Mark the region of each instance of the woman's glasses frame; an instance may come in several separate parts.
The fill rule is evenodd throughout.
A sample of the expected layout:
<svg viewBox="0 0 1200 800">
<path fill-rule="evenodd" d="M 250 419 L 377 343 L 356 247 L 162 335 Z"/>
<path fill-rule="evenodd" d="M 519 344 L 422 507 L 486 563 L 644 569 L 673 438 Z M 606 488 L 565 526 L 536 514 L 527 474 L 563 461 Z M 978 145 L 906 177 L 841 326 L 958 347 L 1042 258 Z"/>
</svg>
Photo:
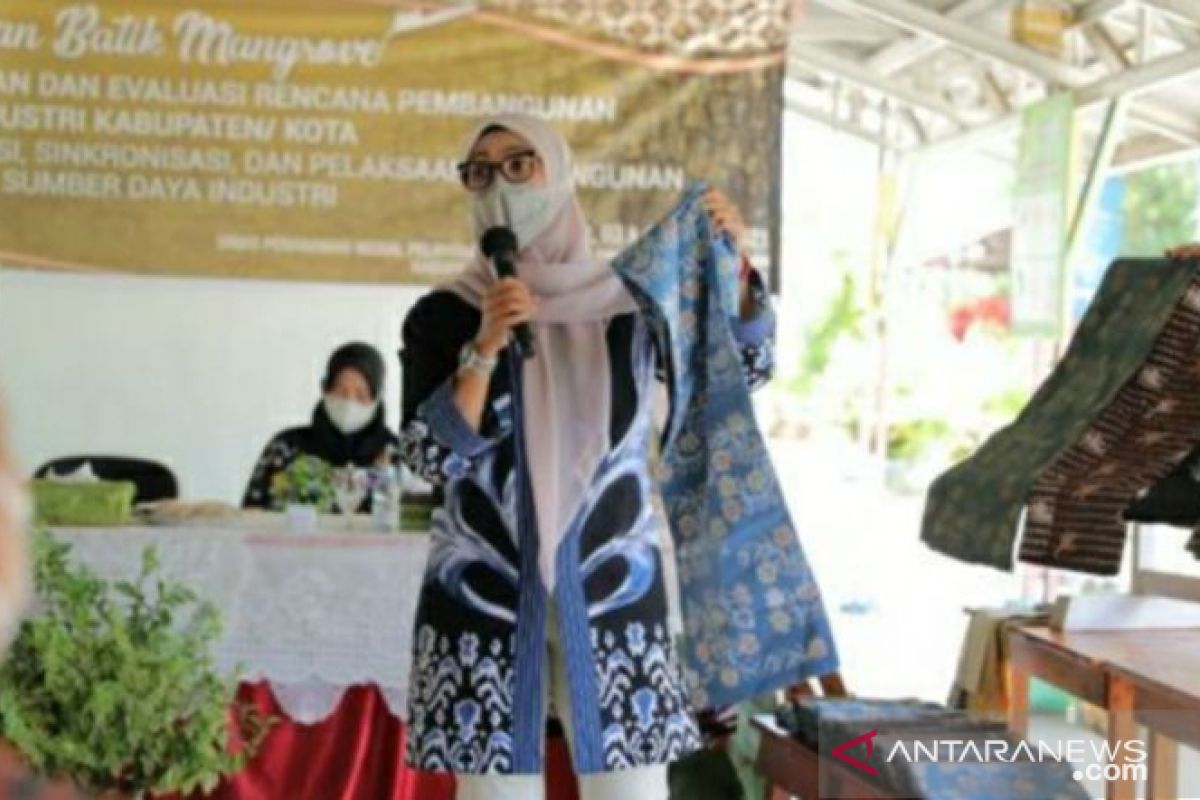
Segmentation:
<svg viewBox="0 0 1200 800">
<path fill-rule="evenodd" d="M 528 182 L 535 173 L 534 166 L 541 161 L 535 150 L 530 149 L 510 153 L 495 162 L 481 159 L 469 159 L 456 165 L 461 181 L 466 189 L 473 192 L 485 191 L 493 185 L 497 171 L 510 183 L 519 184 Z M 522 172 L 523 166 L 529 166 L 527 172 Z"/>
</svg>

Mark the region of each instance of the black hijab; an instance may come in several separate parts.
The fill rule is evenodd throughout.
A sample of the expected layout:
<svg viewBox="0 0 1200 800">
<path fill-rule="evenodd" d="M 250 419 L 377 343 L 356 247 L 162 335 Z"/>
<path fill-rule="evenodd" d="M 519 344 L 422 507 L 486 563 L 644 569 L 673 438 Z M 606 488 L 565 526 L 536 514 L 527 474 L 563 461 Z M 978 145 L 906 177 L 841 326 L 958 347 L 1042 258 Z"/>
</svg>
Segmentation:
<svg viewBox="0 0 1200 800">
<path fill-rule="evenodd" d="M 371 345 L 361 342 L 353 342 L 341 346 L 331 354 L 321 386 L 324 392 L 329 392 L 340 373 L 347 368 L 354 368 L 360 373 L 367 383 L 373 399 L 377 399 L 383 386 L 385 370 L 384 362 L 379 352 Z"/>
<path fill-rule="evenodd" d="M 369 466 L 376 463 L 388 444 L 395 446 L 398 439 L 386 428 L 384 403 L 380 402 L 372 419 L 364 428 L 350 435 L 345 434 L 335 426 L 325 411 L 323 399 L 317 403 L 313 413 L 307 452 L 318 457 L 335 466 L 351 463 L 357 466 Z M 353 369 L 359 372 L 367 383 L 373 399 L 378 399 L 383 387 L 385 368 L 383 360 L 378 351 L 369 344 L 354 342 L 339 347 L 330 357 L 321 386 L 323 392 L 329 392 L 342 370 Z"/>
</svg>

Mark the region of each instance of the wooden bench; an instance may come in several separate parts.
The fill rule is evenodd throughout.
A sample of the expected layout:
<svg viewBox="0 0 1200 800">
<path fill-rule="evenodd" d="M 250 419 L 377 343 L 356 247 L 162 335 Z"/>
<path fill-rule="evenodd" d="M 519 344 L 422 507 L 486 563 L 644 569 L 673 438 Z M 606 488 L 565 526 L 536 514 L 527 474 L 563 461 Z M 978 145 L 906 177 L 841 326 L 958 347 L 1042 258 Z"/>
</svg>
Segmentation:
<svg viewBox="0 0 1200 800">
<path fill-rule="evenodd" d="M 766 778 L 768 784 L 765 800 L 782 800 L 791 796 L 814 800 L 824 794 L 841 798 L 856 797 L 871 798 L 886 797 L 877 793 L 867 793 L 871 788 L 848 768 L 836 761 L 819 757 L 814 751 L 779 727 L 771 713 L 754 717 L 752 724 L 761 737 L 755 768 Z M 809 696 L 848 697 L 845 685 L 839 673 L 832 673 L 796 686 L 789 690 L 786 695 L 789 700 Z"/>
</svg>

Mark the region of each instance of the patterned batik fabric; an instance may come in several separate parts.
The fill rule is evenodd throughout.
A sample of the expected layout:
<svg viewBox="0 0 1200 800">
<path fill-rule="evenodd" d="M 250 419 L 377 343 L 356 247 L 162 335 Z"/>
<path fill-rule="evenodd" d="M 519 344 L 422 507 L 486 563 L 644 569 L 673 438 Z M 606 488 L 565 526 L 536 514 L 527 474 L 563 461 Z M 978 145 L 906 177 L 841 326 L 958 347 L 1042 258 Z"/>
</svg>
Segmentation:
<svg viewBox="0 0 1200 800">
<path fill-rule="evenodd" d="M 1074 771 L 1070 764 L 1044 760 L 996 763 L 978 762 L 945 764 L 927 761 L 911 764 L 908 768 L 912 793 L 897 796 L 929 797 L 941 800 L 1087 800 L 1093 796 L 1073 776 Z M 990 737 L 978 744 L 977 749 L 983 750 L 994 739 Z"/>
<path fill-rule="evenodd" d="M 267 444 L 255 465 L 242 502 L 244 508 L 279 508 L 282 504 L 274 498 L 271 491 L 271 481 L 274 476 L 284 471 L 302 454 L 298 446 L 286 437 L 276 436 Z"/>
<path fill-rule="evenodd" d="M 885 723 L 893 725 L 921 720 L 961 719 L 963 714 L 934 703 L 910 699 L 888 699 L 806 696 L 778 709 L 776 713 L 776 721 L 794 737 L 814 748 L 820 747 L 821 739 L 832 731 L 836 743 L 854 738 L 866 731 Z"/>
<path fill-rule="evenodd" d="M 415 624 L 413 671 L 410 684 L 408 762 L 421 769 L 465 773 L 527 774 L 541 772 L 546 697 L 548 601 L 537 564 L 535 517 L 520 503 L 525 474 L 516 466 L 521 438 L 512 434 L 523 418 L 514 413 L 493 414 L 497 427 L 480 436 L 458 416 L 449 394 L 439 388 L 423 402 L 417 415 L 464 462 L 436 470 L 447 475 L 444 506 L 433 512 L 430 555 Z M 558 551 L 554 601 L 558 644 L 569 692 L 574 769 L 582 774 L 669 763 L 697 749 L 700 740 L 675 649 L 668 632 L 659 519 L 651 513 L 652 479 L 648 457 L 655 383 L 653 345 L 643 321 L 629 315 L 609 339 L 618 379 L 629 395 L 612 421 L 613 446 L 600 461 L 588 492 L 567 529 Z M 519 407 L 519 384 L 513 382 L 515 399 L 501 404 L 509 413 Z M 438 461 L 441 451 L 407 454 Z"/>
<path fill-rule="evenodd" d="M 1092 428 L 1124 389 L 1139 380 L 1171 318 L 1188 300 L 1196 275 L 1196 264 L 1152 259 L 1119 260 L 1111 266 L 1061 362 L 1042 385 L 1015 421 L 989 438 L 972 457 L 941 475 L 929 489 L 921 536 L 933 549 L 963 561 L 1012 570 L 1014 545 L 1022 512 L 1036 484 L 1057 464 L 1071 448 L 1092 448 L 1097 441 Z M 1142 470 L 1151 477 L 1136 489 L 1163 475 L 1192 449 L 1197 437 L 1171 442 L 1178 456 L 1173 463 L 1159 462 Z M 1111 570 L 1111 555 L 1085 561 L 1077 557 L 1061 563 L 1100 572 Z M 1057 513 L 1040 506 L 1030 513 L 1032 523 L 1054 526 Z M 1111 530 L 1118 522 L 1123 506 L 1098 523 Z M 1051 545 L 1047 564 L 1058 547 L 1060 559 L 1072 548 L 1060 549 L 1061 536 Z M 1158 384 L 1163 376 L 1142 375 L 1140 379 Z M 1029 555 L 1034 556 L 1036 539 L 1031 540 Z M 1156 402 L 1142 412 L 1153 412 Z"/>
<path fill-rule="evenodd" d="M 401 453 L 407 465 L 443 489 L 444 503 L 433 514 L 430 553 L 416 616 L 407 744 L 407 761 L 419 769 L 465 773 L 527 774 L 541 772 L 545 712 L 542 694 L 546 650 L 542 624 L 548 608 L 536 559 L 538 545 L 532 512 L 518 509 L 525 473 L 519 468 L 520 372 L 508 362 L 493 376 L 481 427 L 469 426 L 454 405 L 452 387 L 460 349 L 478 327 L 478 311 L 448 292 L 433 292 L 414 305 L 404 323 Z M 598 466 L 587 497 L 565 533 L 558 553 L 554 603 L 559 650 L 571 695 L 572 753 L 576 772 L 587 773 L 670 762 L 694 750 L 700 742 L 668 620 L 661 540 L 665 521 L 654 509 L 650 453 L 659 381 L 667 379 L 645 318 L 632 312 L 611 319 L 607 332 L 612 381 L 611 449 Z M 746 385 L 761 385 L 770 375 L 774 320 L 757 278 L 751 278 L 759 314 L 729 319 Z"/>
<path fill-rule="evenodd" d="M 1165 476 L 1189 454 L 1200 437 L 1200 364 L 1196 359 L 1200 336 L 1200 273 L 1196 274 L 1162 329 L 1146 361 L 1091 423 L 1085 433 L 1040 474 L 1030 492 L 1026 525 L 1018 553 L 1022 562 L 1112 576 L 1120 570 L 1127 527 L 1123 513 L 1143 489 Z"/>
<path fill-rule="evenodd" d="M 670 407 L 661 463 L 660 486 L 675 545 L 685 637 L 684 663 L 697 708 L 736 702 L 836 670 L 838 661 L 823 602 L 789 515 L 756 420 L 728 320 L 732 310 L 722 307 L 721 277 L 737 269 L 733 252 L 715 236 L 701 202 L 704 185 L 691 186 L 677 208 L 613 263 L 651 324 L 667 366 Z"/>
</svg>

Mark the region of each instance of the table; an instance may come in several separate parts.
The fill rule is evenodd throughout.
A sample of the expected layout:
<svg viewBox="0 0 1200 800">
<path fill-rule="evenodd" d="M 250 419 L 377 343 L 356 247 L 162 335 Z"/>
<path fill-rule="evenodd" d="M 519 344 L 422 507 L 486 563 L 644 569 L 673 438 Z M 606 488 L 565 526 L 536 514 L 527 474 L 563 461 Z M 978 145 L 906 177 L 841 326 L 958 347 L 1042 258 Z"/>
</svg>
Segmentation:
<svg viewBox="0 0 1200 800">
<path fill-rule="evenodd" d="M 219 669 L 242 668 L 238 699 L 281 719 L 248 769 L 218 788 L 209 800 L 451 800 L 455 789 L 451 775 L 412 772 L 403 765 L 408 676 L 411 664 L 411 629 L 429 545 L 427 533 L 369 533 L 369 520 L 358 520 L 348 532 L 341 518 L 324 518 L 318 534 L 288 533 L 281 515 L 257 512 L 218 522 L 173 527 L 53 528 L 52 536 L 73 546 L 73 554 L 103 578 L 122 579 L 136 575 L 145 546 L 156 546 L 164 575 L 183 581 L 220 610 L 224 630 L 212 653 Z M 575 800 L 577 794 L 567 750 L 560 739 L 547 742 L 547 782 L 552 800 Z"/>
<path fill-rule="evenodd" d="M 104 578 L 130 578 L 136 574 L 144 547 L 156 546 L 164 575 L 184 582 L 220 610 L 224 631 L 213 652 L 218 668 L 229 672 L 241 664 L 244 682 L 268 682 L 290 719 L 309 725 L 329 717 L 349 685 L 375 685 L 395 717 L 404 718 L 411 657 L 411 627 L 429 548 L 426 533 L 337 532 L 335 528 L 308 535 L 285 532 L 281 515 L 257 513 L 222 522 L 175 527 L 137 526 L 114 528 L 55 528 L 52 535 L 73 545 L 75 555 Z"/>
<path fill-rule="evenodd" d="M 759 772 L 769 777 L 769 786 L 765 800 L 784 800 L 793 796 L 808 800 L 830 797 L 843 799 L 858 798 L 865 800 L 885 799 L 892 797 L 839 761 L 822 757 L 780 727 L 771 714 L 756 715 L 752 720 L 752 725 L 761 736 L 755 765 Z"/>
<path fill-rule="evenodd" d="M 1055 632 L 1046 627 L 1013 627 L 1009 628 L 1011 690 L 1010 725 L 1020 736 L 1028 733 L 1029 679 L 1035 676 L 1109 712 L 1107 737 L 1110 744 L 1138 739 L 1138 725 L 1149 727 L 1147 795 L 1152 798 L 1176 798 L 1176 741 L 1200 747 L 1200 629 Z M 1125 773 L 1107 783 L 1108 800 L 1124 800 L 1135 797 L 1136 783 Z M 1114 765 L 1129 764 L 1128 754 L 1122 749 Z"/>
</svg>

